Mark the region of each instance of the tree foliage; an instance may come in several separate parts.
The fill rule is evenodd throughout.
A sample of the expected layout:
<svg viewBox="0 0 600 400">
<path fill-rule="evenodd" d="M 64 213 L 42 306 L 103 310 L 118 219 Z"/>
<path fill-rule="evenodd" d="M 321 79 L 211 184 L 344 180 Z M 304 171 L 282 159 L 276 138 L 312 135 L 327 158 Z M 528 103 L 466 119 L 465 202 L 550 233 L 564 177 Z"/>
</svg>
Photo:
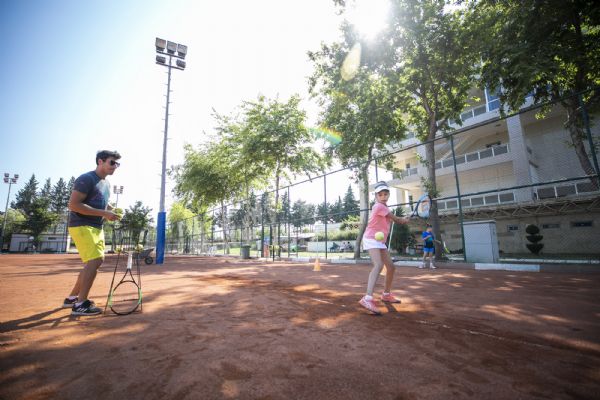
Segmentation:
<svg viewBox="0 0 600 400">
<path fill-rule="evenodd" d="M 134 205 L 125 210 L 121 223 L 131 231 L 133 243 L 140 243 L 140 235 L 144 230 L 148 228 L 153 221 L 151 214 L 152 209 L 148 207 L 145 207 L 141 201 L 136 201 Z"/>
<path fill-rule="evenodd" d="M 563 106 L 567 113 L 565 124 L 569 131 L 571 144 L 575 151 L 583 171 L 588 175 L 596 175 L 585 145 L 585 135 L 582 105 L 589 111 L 597 110 L 600 102 L 600 8 L 595 0 L 543 0 L 534 2 L 513 0 L 484 0 L 472 4 L 470 18 L 471 30 L 481 32 L 480 51 L 482 60 L 481 81 L 489 87 L 500 87 L 499 100 L 511 109 L 516 110 L 524 103 L 527 96 L 532 93 L 535 102 L 557 102 Z M 592 180 L 598 188 L 598 179 Z M 548 111 L 551 104 L 541 110 Z"/>
<path fill-rule="evenodd" d="M 308 54 L 315 64 L 315 71 L 310 83 L 312 92 L 320 94 L 324 108 L 323 124 L 341 133 L 343 141 L 331 150 L 344 166 L 359 165 L 372 159 L 376 148 L 385 151 L 385 146 L 401 139 L 407 128 L 415 132 L 418 138 L 426 143 L 425 161 L 428 173 L 424 187 L 433 197 L 437 196 L 434 137 L 448 129 L 448 121 L 457 117 L 466 105 L 469 98 L 468 93 L 475 83 L 476 54 L 469 46 L 470 32 L 465 26 L 462 8 L 450 9 L 446 0 L 397 0 L 392 2 L 389 24 L 373 43 L 364 43 L 361 65 L 353 79 L 344 80 L 339 72 L 344 58 L 360 39 L 349 23 L 342 26 L 344 42 L 321 46 L 321 51 Z M 430 214 L 435 233 L 439 235 L 439 219 L 435 201 Z M 361 209 L 366 209 L 367 185 L 361 187 Z M 358 170 L 360 181 L 367 181 L 366 168 Z M 363 213 L 361 235 L 366 225 L 366 213 Z M 347 2 L 337 1 L 344 13 Z M 392 158 L 381 162 L 389 168 Z"/>
<path fill-rule="evenodd" d="M 29 180 L 21 190 L 17 194 L 15 200 L 11 204 L 11 208 L 15 209 L 19 209 L 24 215 L 29 215 L 32 209 L 33 205 L 33 201 L 37 198 L 38 194 L 37 192 L 38 182 L 34 173 Z"/>
<path fill-rule="evenodd" d="M 28 213 L 24 222 L 22 228 L 31 234 L 34 238 L 34 243 L 39 250 L 44 250 L 39 248 L 40 239 L 40 235 L 44 232 L 58 220 L 58 216 L 49 210 L 50 199 L 43 197 L 36 197 L 28 206 Z"/>
<path fill-rule="evenodd" d="M 66 183 L 63 178 L 60 178 L 54 186 L 52 190 L 50 205 L 50 209 L 54 212 L 58 214 L 63 213 L 67 208 L 71 192 L 69 191 Z"/>
</svg>

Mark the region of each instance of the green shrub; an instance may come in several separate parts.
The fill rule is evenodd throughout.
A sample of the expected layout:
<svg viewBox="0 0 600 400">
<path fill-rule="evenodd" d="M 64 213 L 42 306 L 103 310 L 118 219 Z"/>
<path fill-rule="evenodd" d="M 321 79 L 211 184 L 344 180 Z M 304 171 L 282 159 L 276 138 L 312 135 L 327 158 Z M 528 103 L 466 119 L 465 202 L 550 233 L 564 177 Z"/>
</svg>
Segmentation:
<svg viewBox="0 0 600 400">
<path fill-rule="evenodd" d="M 543 239 L 543 235 L 539 235 L 540 230 L 537 226 L 532 224 L 527 226 L 525 230 L 527 234 L 526 239 L 532 243 L 527 243 L 526 246 L 532 253 L 538 255 L 545 245 L 539 242 Z"/>
<path fill-rule="evenodd" d="M 327 236 L 327 240 L 329 241 L 352 240 L 356 240 L 358 235 L 358 229 L 350 229 L 348 230 L 337 230 L 332 232 L 328 232 Z M 325 241 L 325 232 L 318 232 L 311 241 Z"/>
</svg>

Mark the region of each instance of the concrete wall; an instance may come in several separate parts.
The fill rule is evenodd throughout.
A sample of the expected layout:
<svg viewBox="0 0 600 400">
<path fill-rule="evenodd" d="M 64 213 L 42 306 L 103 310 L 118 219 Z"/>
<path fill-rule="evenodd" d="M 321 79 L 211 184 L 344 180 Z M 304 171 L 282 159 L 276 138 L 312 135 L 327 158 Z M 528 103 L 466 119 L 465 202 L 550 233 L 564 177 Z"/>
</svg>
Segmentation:
<svg viewBox="0 0 600 400">
<path fill-rule="evenodd" d="M 530 224 L 536 224 L 540 229 L 540 234 L 545 238 L 540 242 L 544 244 L 542 253 L 547 255 L 552 254 L 595 254 L 600 255 L 600 213 L 587 214 L 582 213 L 563 215 L 513 218 L 496 220 L 499 249 L 501 253 L 516 253 L 531 254 L 526 246 L 527 242 L 525 228 Z M 458 223 L 442 223 L 442 234 L 448 248 L 454 250 L 462 248 L 460 228 Z M 588 222 L 592 221 L 592 226 L 577 227 L 576 223 Z"/>
</svg>

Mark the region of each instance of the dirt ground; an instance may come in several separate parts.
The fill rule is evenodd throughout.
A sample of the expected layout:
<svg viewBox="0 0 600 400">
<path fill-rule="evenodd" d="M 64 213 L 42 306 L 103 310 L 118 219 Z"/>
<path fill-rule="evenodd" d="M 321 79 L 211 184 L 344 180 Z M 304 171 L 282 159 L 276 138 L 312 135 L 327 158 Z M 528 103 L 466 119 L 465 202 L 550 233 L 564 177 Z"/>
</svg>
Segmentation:
<svg viewBox="0 0 600 400">
<path fill-rule="evenodd" d="M 70 317 L 69 310 L 60 308 L 81 267 L 78 256 L 42 255 L 1 255 L 0 260 L 0 399 L 379 399 L 600 399 L 600 274 L 554 274 L 489 271 L 396 269 L 395 290 L 403 304 L 381 306 L 382 316 L 367 315 L 357 303 L 363 293 L 370 266 L 364 265 L 322 264 L 322 272 L 312 272 L 312 263 L 270 263 L 221 257 L 167 257 L 164 265 L 143 266 L 144 311 L 127 316 Z M 105 303 L 115 258 L 108 257 L 90 294 L 101 308 Z"/>
</svg>

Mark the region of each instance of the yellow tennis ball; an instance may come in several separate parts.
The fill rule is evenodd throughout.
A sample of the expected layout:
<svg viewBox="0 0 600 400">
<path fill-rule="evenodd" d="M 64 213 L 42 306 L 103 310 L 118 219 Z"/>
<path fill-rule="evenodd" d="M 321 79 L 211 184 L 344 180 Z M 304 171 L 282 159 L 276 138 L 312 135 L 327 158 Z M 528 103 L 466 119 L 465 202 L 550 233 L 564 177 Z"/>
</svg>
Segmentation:
<svg viewBox="0 0 600 400">
<path fill-rule="evenodd" d="M 378 241 L 383 241 L 385 236 L 383 232 L 376 232 L 374 236 L 374 238 Z"/>
</svg>

